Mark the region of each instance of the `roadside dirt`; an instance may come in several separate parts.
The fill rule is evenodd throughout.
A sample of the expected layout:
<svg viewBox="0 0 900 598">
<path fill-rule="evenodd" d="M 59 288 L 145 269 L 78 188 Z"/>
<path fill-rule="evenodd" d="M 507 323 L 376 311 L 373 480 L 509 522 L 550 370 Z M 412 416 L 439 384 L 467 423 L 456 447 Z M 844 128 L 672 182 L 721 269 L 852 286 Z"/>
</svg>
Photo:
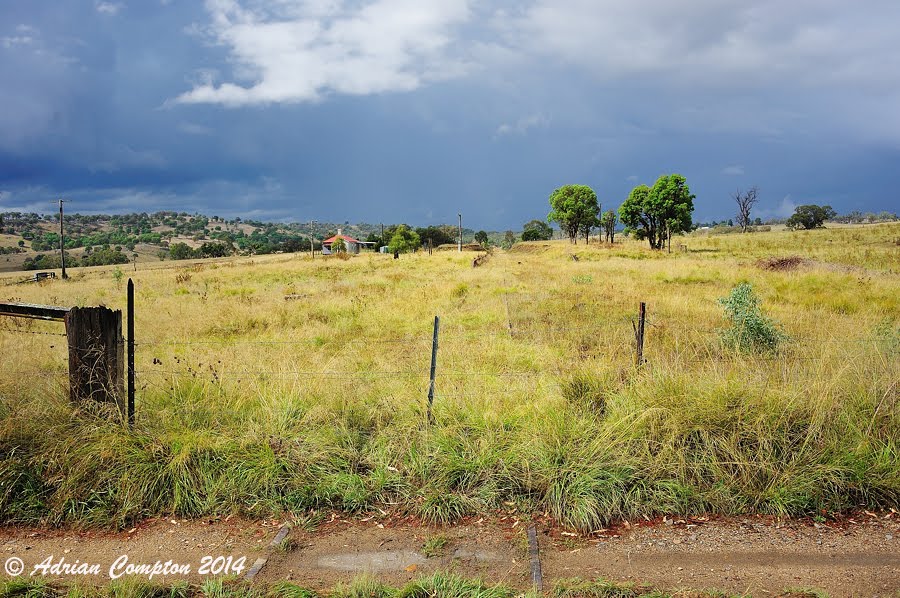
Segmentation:
<svg viewBox="0 0 900 598">
<path fill-rule="evenodd" d="M 231 564 L 244 557 L 245 571 L 262 555 L 281 524 L 276 521 L 216 520 L 148 520 L 133 530 L 118 532 L 0 528 L 0 579 L 11 578 L 10 571 L 4 566 L 13 558 L 21 559 L 25 569 L 21 577 L 41 578 L 45 581 L 67 583 L 77 581 L 89 583 L 107 583 L 110 579 L 110 568 L 124 555 L 130 564 L 152 565 L 169 561 L 180 566 L 189 565 L 191 570 L 186 574 L 182 571 L 167 575 L 161 574 L 152 576 L 154 581 L 164 582 L 184 579 L 193 582 L 201 581 L 206 576 L 199 573 L 205 558 L 232 557 Z M 96 565 L 100 574 L 84 574 L 36 568 L 50 557 L 50 563 L 74 566 L 82 564 Z M 127 566 L 123 563 L 115 573 L 124 572 Z"/>
<path fill-rule="evenodd" d="M 109 579 L 108 568 L 124 553 L 132 563 L 176 562 L 192 564 L 190 574 L 154 577 L 158 582 L 179 579 L 199 581 L 198 567 L 205 556 L 245 556 L 248 569 L 258 557 L 267 556 L 269 560 L 256 579 L 263 583 L 287 580 L 315 589 L 327 589 L 366 572 L 394 586 L 441 569 L 525 589 L 532 585 L 525 532 L 528 523 L 512 516 L 474 520 L 452 527 L 427 527 L 412 519 L 391 516 L 347 521 L 335 515 L 311 533 L 295 527 L 282 547 L 266 551 L 281 521 L 151 521 L 130 532 L 112 533 L 0 529 L 0 562 L 16 556 L 26 563 L 26 574 L 52 554 L 54 561 L 101 563 L 102 574 L 79 579 L 101 583 Z M 869 596 L 896 597 L 900 591 L 900 516 L 894 513 L 864 514 L 836 522 L 782 521 L 763 517 L 643 521 L 625 524 L 589 537 L 578 537 L 542 522 L 537 522 L 545 591 L 560 579 L 577 577 L 642 582 L 670 591 L 714 589 L 757 596 L 778 595 L 788 588 L 814 588 L 835 596 Z M 73 581 L 73 575 L 47 575 L 46 580 Z M 422 550 L 428 541 L 434 551 L 427 556 Z M 9 576 L 0 567 L 0 578 Z"/>
</svg>

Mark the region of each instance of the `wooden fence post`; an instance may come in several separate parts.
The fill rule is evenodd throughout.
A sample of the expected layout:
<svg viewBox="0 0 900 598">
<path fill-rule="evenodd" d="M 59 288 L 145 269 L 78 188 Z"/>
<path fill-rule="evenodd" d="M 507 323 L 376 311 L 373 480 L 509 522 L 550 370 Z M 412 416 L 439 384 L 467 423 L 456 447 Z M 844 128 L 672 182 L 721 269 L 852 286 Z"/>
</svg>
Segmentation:
<svg viewBox="0 0 900 598">
<path fill-rule="evenodd" d="M 641 301 L 639 311 L 639 318 L 637 326 L 635 329 L 636 347 L 636 364 L 639 366 L 643 364 L 643 351 L 645 331 L 646 304 Z"/>
<path fill-rule="evenodd" d="M 439 322 L 439 317 L 435 316 L 434 320 L 433 337 L 430 371 L 430 380 L 428 394 L 427 417 L 428 424 L 433 422 L 432 406 L 434 398 L 434 394 L 436 373 L 436 360 L 438 348 Z"/>
<path fill-rule="evenodd" d="M 66 314 L 65 322 L 69 353 L 70 398 L 73 402 L 88 400 L 115 403 L 123 415 L 127 417 L 123 385 L 124 379 L 124 345 L 122 333 L 122 313 L 103 307 L 74 307 Z"/>
</svg>

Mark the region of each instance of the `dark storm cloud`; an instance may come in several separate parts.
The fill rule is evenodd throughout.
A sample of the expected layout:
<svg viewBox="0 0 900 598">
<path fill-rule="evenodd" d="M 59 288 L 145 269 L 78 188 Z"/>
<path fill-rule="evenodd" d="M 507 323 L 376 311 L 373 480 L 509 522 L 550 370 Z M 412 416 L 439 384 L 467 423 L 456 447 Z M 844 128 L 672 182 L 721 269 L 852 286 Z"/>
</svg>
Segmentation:
<svg viewBox="0 0 900 598">
<path fill-rule="evenodd" d="M 618 2 L 589 0 L 535 0 L 527 4 L 462 0 L 282 0 L 278 2 L 211 0 L 202 5 L 179 2 L 10 2 L 0 10 L 0 209 L 45 209 L 48 201 L 61 193 L 73 198 L 79 211 L 181 210 L 280 219 L 450 222 L 460 210 L 474 227 L 508 228 L 545 213 L 548 192 L 567 181 L 594 185 L 605 208 L 617 206 L 632 186 L 673 170 L 685 173 L 697 197 L 698 218 L 722 218 L 732 214 L 729 195 L 736 187 L 761 186 L 760 213 L 775 215 L 805 201 L 830 202 L 839 209 L 898 209 L 897 200 L 883 192 L 900 184 L 900 110 L 900 56 L 892 28 L 900 19 L 900 5 L 880 0 L 864 3 L 703 0 Z"/>
</svg>

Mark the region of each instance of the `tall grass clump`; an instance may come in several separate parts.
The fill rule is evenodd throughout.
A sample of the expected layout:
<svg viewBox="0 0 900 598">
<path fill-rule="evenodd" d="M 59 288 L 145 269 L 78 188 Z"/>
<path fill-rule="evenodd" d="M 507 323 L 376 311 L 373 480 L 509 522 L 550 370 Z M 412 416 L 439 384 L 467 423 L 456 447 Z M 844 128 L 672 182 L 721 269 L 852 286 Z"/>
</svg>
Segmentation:
<svg viewBox="0 0 900 598">
<path fill-rule="evenodd" d="M 730 322 L 730 327 L 723 330 L 721 336 L 726 347 L 745 353 L 774 353 L 789 339 L 778 327 L 774 321 L 763 315 L 759 299 L 754 292 L 751 284 L 745 282 L 734 287 L 728 296 L 718 299 L 724 309 L 725 316 Z"/>
</svg>

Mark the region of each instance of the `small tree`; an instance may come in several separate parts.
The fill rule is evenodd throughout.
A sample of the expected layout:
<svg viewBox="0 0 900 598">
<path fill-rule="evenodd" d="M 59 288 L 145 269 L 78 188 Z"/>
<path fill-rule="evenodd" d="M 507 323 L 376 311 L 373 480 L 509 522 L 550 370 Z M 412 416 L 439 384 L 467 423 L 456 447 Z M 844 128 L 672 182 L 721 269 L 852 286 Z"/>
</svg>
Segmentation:
<svg viewBox="0 0 900 598">
<path fill-rule="evenodd" d="M 553 235 L 553 229 L 545 222 L 538 220 L 531 220 L 523 226 L 522 241 L 539 241 L 552 239 Z"/>
<path fill-rule="evenodd" d="M 487 246 L 489 240 L 486 231 L 481 230 L 476 232 L 474 236 L 474 240 L 483 246 Z"/>
<path fill-rule="evenodd" d="M 572 243 L 576 243 L 579 232 L 589 233 L 591 227 L 596 226 L 597 216 L 600 210 L 596 194 L 588 185 L 567 185 L 555 190 L 551 195 L 549 199 L 551 210 L 547 217 L 548 222 L 557 222 L 566 233 Z"/>
<path fill-rule="evenodd" d="M 347 251 L 347 247 L 345 242 L 343 238 L 339 237 L 332 242 L 331 247 L 331 253 L 343 253 Z"/>
<path fill-rule="evenodd" d="M 617 213 L 613 210 L 608 210 L 603 215 L 601 219 L 601 223 L 605 236 L 606 243 L 614 243 L 615 231 L 618 220 Z"/>
<path fill-rule="evenodd" d="M 414 252 L 419 248 L 421 241 L 417 233 L 405 225 L 399 225 L 394 231 L 388 246 L 391 253 L 403 253 Z"/>
<path fill-rule="evenodd" d="M 754 186 L 744 193 L 739 188 L 732 196 L 738 207 L 737 222 L 741 228 L 742 232 L 746 232 L 751 223 L 751 210 L 758 200 L 758 187 Z"/>
<path fill-rule="evenodd" d="M 515 244 L 516 240 L 516 236 L 514 232 L 510 230 L 507 230 L 504 235 L 504 238 L 502 244 L 502 249 L 509 249 Z"/>
<path fill-rule="evenodd" d="M 694 195 L 690 193 L 685 177 L 678 174 L 660 176 L 652 188 L 642 185 L 635 187 L 619 209 L 619 215 L 622 222 L 626 227 L 626 233 L 634 232 L 636 239 L 648 239 L 651 248 L 660 250 L 670 235 L 690 230 Z"/>
<path fill-rule="evenodd" d="M 600 206 L 598 203 L 597 208 L 597 213 L 586 217 L 582 223 L 581 230 L 585 239 L 585 244 L 588 244 L 591 230 L 596 227 L 600 226 L 600 220 L 599 216 L 600 210 Z"/>
<path fill-rule="evenodd" d="M 786 222 L 787 227 L 792 230 L 803 229 L 807 230 L 824 227 L 824 222 L 829 219 L 835 218 L 837 214 L 829 205 L 820 206 L 814 204 L 797 206 L 795 212 Z"/>
</svg>

